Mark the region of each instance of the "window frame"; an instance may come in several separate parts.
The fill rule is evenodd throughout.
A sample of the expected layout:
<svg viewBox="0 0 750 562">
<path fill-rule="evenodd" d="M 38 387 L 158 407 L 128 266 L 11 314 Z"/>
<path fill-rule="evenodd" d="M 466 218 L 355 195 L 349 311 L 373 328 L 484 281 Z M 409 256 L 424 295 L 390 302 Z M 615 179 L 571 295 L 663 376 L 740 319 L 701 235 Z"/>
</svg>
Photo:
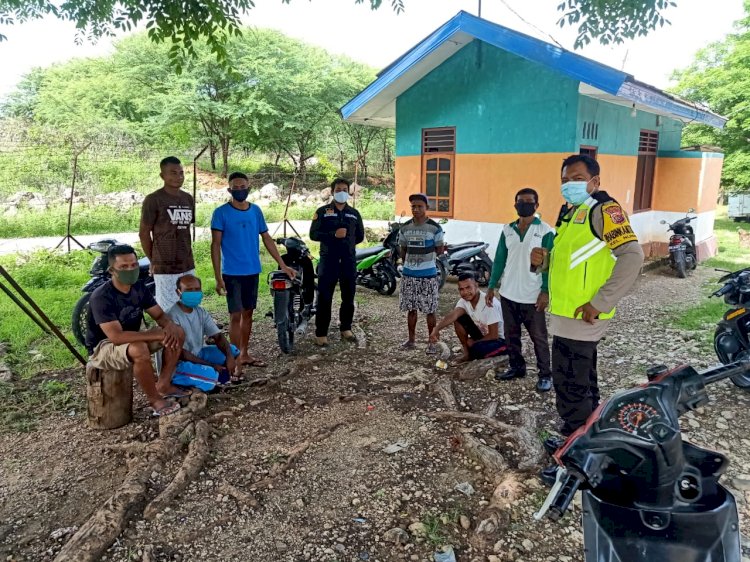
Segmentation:
<svg viewBox="0 0 750 562">
<path fill-rule="evenodd" d="M 452 218 L 454 211 L 455 181 L 455 165 L 456 127 L 435 127 L 422 129 L 420 185 L 420 192 L 426 195 L 430 199 L 435 201 L 435 210 L 427 208 L 429 215 L 441 218 Z M 427 134 L 432 131 L 451 131 L 453 135 L 453 151 L 427 151 L 426 140 Z M 440 191 L 440 175 L 448 173 L 449 179 L 449 194 L 447 197 L 439 195 Z M 435 195 L 431 196 L 427 194 L 427 179 L 428 175 L 436 175 Z M 427 162 L 433 159 L 438 159 L 437 170 L 431 171 L 427 171 Z M 447 172 L 440 170 L 439 159 L 448 159 L 450 168 Z M 448 211 L 442 211 L 438 210 L 438 205 L 440 201 L 448 200 Z"/>
</svg>

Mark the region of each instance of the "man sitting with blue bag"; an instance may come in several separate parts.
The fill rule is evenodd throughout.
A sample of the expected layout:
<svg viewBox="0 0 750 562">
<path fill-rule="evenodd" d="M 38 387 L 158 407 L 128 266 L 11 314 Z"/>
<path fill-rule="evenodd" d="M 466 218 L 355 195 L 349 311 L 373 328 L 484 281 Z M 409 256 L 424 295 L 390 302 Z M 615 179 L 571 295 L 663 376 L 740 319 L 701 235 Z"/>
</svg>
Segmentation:
<svg viewBox="0 0 750 562">
<path fill-rule="evenodd" d="M 183 386 L 193 386 L 206 391 L 212 390 L 217 384 L 242 381 L 235 359 L 239 354 L 239 349 L 229 343 L 207 311 L 200 306 L 203 296 L 201 279 L 189 274 L 180 277 L 177 281 L 177 293 L 180 300 L 169 310 L 168 314 L 172 321 L 183 329 L 185 336 L 182 352 L 172 380 L 173 384 Z M 205 345 L 206 337 L 213 338 L 215 345 Z"/>
</svg>

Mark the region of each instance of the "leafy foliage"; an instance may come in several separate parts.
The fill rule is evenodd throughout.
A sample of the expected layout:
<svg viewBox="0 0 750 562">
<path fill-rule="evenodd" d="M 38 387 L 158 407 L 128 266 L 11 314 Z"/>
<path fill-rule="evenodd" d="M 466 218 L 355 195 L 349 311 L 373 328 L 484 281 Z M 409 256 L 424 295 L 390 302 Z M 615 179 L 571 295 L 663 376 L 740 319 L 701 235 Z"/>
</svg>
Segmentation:
<svg viewBox="0 0 750 562">
<path fill-rule="evenodd" d="M 574 44 L 575 49 L 583 47 L 594 39 L 605 45 L 613 43 L 621 43 L 626 39 L 647 35 L 650 31 L 670 23 L 663 15 L 668 8 L 676 6 L 675 0 L 564 0 L 556 8 L 563 14 L 557 23 L 562 27 L 566 25 L 577 26 L 578 34 Z"/>
<path fill-rule="evenodd" d="M 678 80 L 675 92 L 690 100 L 707 105 L 716 112 L 730 118 L 722 131 L 705 126 L 691 125 L 684 130 L 684 143 L 718 145 L 726 155 L 722 180 L 723 189 L 730 192 L 750 190 L 750 0 L 745 0 L 746 17 L 735 24 L 736 33 L 730 35 L 723 41 L 712 44 L 698 52 L 692 65 L 686 69 L 674 73 L 673 78 Z"/>
<path fill-rule="evenodd" d="M 94 41 L 104 36 L 110 36 L 119 31 L 131 31 L 144 22 L 149 38 L 156 43 L 167 43 L 171 45 L 168 52 L 169 59 L 178 73 L 183 69 L 185 55 L 192 57 L 197 55 L 196 43 L 203 39 L 220 64 L 228 66 L 230 59 L 227 45 L 230 39 L 241 36 L 241 17 L 249 12 L 255 5 L 255 0 L 69 0 L 63 2 L 55 2 L 48 0 L 4 0 L 0 5 L 0 25 L 9 25 L 51 15 L 60 19 L 74 22 L 78 30 L 77 41 Z M 392 0 L 391 4 L 394 11 L 401 12 L 404 8 L 403 0 Z M 369 0 L 372 9 L 379 8 L 383 0 Z M 0 34 L 0 41 L 6 39 L 5 35 Z M 366 0 L 354 0 L 359 4 Z M 292 0 L 281 0 L 288 4 Z"/>
</svg>

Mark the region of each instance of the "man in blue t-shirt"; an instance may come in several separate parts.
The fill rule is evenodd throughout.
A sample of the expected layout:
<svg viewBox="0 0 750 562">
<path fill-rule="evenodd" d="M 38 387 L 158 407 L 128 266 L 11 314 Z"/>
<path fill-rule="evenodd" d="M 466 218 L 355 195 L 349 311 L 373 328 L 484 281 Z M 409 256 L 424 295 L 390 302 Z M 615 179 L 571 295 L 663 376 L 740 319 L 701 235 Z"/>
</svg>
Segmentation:
<svg viewBox="0 0 750 562">
<path fill-rule="evenodd" d="M 248 344 L 252 329 L 253 315 L 257 302 L 259 275 L 261 271 L 259 236 L 263 239 L 264 245 L 281 269 L 292 279 L 297 273 L 284 263 L 270 234 L 261 209 L 247 201 L 249 190 L 248 176 L 240 172 L 233 172 L 229 177 L 228 191 L 231 196 L 231 200 L 214 210 L 211 222 L 212 239 L 211 256 L 216 282 L 217 294 L 226 295 L 230 317 L 230 341 L 241 351 L 237 361 L 239 365 L 266 366 L 265 362 L 249 353 Z"/>
</svg>

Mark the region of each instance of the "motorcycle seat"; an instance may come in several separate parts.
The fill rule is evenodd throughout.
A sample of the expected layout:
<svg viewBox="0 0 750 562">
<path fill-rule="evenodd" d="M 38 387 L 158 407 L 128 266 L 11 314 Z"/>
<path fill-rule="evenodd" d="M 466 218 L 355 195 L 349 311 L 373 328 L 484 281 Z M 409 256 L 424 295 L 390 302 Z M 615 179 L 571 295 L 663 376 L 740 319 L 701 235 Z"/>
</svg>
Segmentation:
<svg viewBox="0 0 750 562">
<path fill-rule="evenodd" d="M 376 255 L 384 250 L 384 247 L 380 245 L 370 247 L 356 250 L 356 257 L 357 261 Z"/>
<path fill-rule="evenodd" d="M 477 246 L 484 244 L 484 242 L 478 241 L 470 241 L 466 242 L 452 244 L 447 244 L 447 252 L 453 252 Z"/>
</svg>

